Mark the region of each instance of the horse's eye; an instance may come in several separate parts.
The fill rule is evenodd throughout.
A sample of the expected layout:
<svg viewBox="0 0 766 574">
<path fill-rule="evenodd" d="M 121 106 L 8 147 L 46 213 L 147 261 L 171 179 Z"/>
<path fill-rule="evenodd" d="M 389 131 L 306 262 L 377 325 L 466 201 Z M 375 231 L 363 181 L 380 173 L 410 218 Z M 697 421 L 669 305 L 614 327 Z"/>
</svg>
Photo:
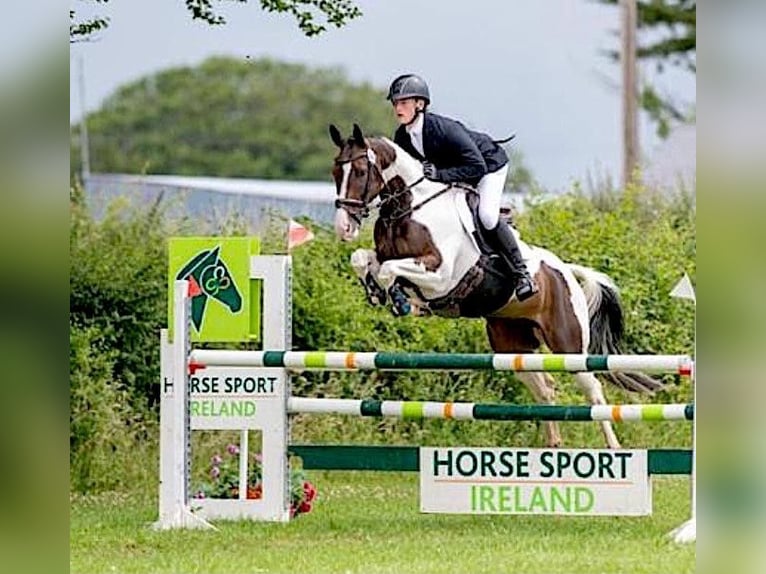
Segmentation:
<svg viewBox="0 0 766 574">
<path fill-rule="evenodd" d="M 354 168 L 354 175 L 357 177 L 362 177 L 366 176 L 367 170 L 363 168 Z"/>
</svg>

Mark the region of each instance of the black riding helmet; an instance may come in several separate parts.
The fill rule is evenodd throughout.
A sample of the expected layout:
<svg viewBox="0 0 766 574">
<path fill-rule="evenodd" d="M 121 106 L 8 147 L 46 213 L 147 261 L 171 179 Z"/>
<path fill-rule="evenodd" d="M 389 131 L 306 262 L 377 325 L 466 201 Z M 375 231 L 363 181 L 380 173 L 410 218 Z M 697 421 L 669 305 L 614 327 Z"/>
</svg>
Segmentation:
<svg viewBox="0 0 766 574">
<path fill-rule="evenodd" d="M 420 98 L 425 100 L 426 104 L 430 104 L 430 95 L 427 83 L 419 76 L 415 74 L 403 74 L 394 79 L 390 86 L 387 98 L 387 100 L 394 102 L 402 99 L 411 98 Z"/>
</svg>

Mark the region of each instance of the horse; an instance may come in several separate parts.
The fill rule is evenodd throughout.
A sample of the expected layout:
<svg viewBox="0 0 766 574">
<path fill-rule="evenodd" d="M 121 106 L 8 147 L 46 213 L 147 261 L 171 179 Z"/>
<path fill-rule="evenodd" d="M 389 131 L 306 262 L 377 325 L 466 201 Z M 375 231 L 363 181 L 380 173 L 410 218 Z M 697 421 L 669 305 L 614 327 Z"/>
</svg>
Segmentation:
<svg viewBox="0 0 766 574">
<path fill-rule="evenodd" d="M 370 304 L 389 304 L 395 316 L 409 313 L 484 318 L 490 346 L 497 353 L 537 353 L 544 344 L 552 353 L 621 354 L 624 319 L 617 285 L 605 274 L 584 266 L 564 262 L 550 250 L 524 243 L 514 229 L 523 257 L 540 290 L 522 303 L 517 300 L 507 264 L 482 244 L 480 229 L 472 216 L 470 204 L 477 202 L 476 194 L 464 186 L 425 180 L 421 163 L 387 137 L 366 137 L 356 123 L 350 137 L 345 140 L 336 126 L 330 125 L 330 138 L 339 150 L 334 160 L 332 172 L 337 190 L 335 228 L 338 239 L 349 242 L 357 238 L 362 222 L 376 206 L 378 213 L 374 228 L 374 250 L 359 248 L 351 255 L 351 265 L 364 286 Z M 555 404 L 555 380 L 547 373 L 518 372 L 514 375 L 524 383 L 538 404 Z M 600 375 L 612 384 L 631 392 L 652 393 L 663 387 L 660 382 L 642 373 L 605 373 Z M 594 405 L 607 404 L 600 380 L 591 372 L 574 373 L 575 380 L 589 402 Z M 556 422 L 544 422 L 547 447 L 559 447 L 562 441 Z M 620 444 L 609 421 L 599 421 L 608 448 L 620 448 Z"/>
</svg>

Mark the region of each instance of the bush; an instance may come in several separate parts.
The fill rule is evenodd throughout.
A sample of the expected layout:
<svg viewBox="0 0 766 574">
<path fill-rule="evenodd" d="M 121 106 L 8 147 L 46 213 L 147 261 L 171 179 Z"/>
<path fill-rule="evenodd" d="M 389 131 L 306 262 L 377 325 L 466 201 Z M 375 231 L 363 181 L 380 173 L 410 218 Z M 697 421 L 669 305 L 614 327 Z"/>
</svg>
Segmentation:
<svg viewBox="0 0 766 574">
<path fill-rule="evenodd" d="M 109 347 L 110 342 L 93 327 L 83 329 L 76 326 L 70 326 L 70 489 L 81 492 L 97 491 L 129 487 L 136 484 L 145 484 L 150 475 L 155 473 L 156 466 L 148 462 L 151 455 L 156 455 L 156 420 L 146 420 L 143 414 L 131 404 L 128 392 L 114 379 L 114 369 L 117 352 Z"/>
<path fill-rule="evenodd" d="M 115 381 L 129 393 L 131 403 L 141 412 L 158 402 L 158 388 L 155 384 L 159 370 L 159 331 L 166 323 L 167 236 L 173 231 L 165 222 L 160 205 L 134 207 L 125 201 L 115 201 L 109 207 L 102 221 L 94 221 L 79 193 L 76 189 L 71 206 L 70 229 L 70 326 L 82 329 L 96 328 L 104 347 L 112 353 Z"/>
</svg>

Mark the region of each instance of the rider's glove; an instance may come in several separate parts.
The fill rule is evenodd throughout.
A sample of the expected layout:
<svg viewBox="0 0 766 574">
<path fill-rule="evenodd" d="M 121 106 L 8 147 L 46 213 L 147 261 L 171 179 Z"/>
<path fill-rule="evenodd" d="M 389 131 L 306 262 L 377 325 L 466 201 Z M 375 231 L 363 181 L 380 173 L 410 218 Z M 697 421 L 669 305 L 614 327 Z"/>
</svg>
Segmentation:
<svg viewBox="0 0 766 574">
<path fill-rule="evenodd" d="M 432 163 L 427 161 L 423 163 L 423 170 L 425 178 L 436 181 L 438 178 L 438 174 L 436 166 Z"/>
</svg>

